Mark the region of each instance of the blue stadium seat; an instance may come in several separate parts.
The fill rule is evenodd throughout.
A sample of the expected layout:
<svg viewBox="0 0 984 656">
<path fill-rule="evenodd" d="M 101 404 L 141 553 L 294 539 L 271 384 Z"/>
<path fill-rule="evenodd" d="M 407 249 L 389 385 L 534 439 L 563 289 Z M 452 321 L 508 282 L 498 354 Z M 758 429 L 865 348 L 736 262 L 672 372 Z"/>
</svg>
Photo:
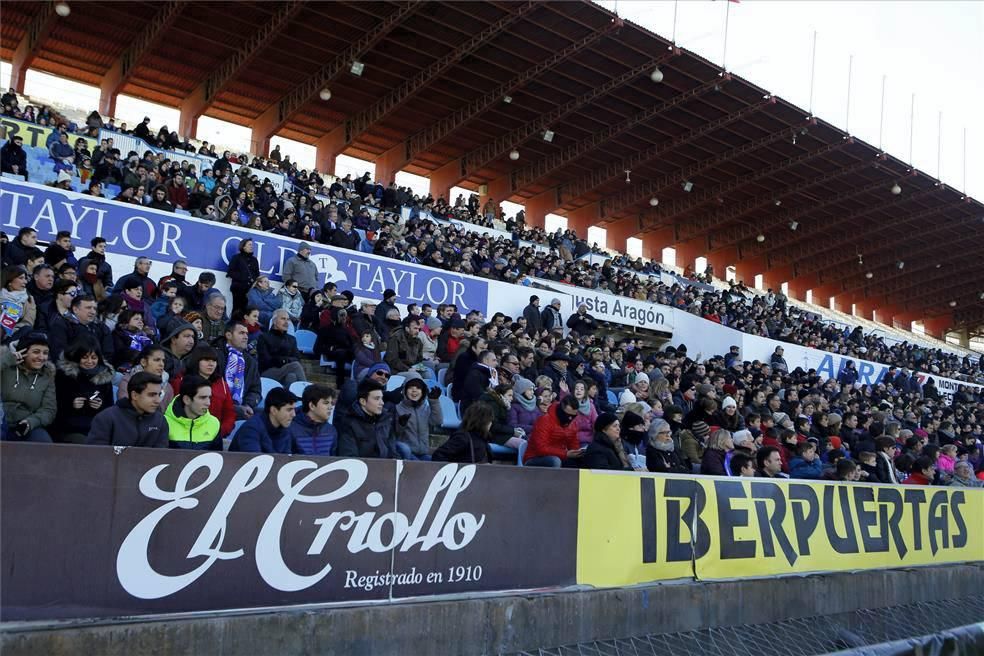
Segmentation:
<svg viewBox="0 0 984 656">
<path fill-rule="evenodd" d="M 277 388 L 282 388 L 281 384 L 275 380 L 261 376 L 261 400 L 257 408 L 263 408 L 264 406 L 265 399 L 270 390 Z"/>
<path fill-rule="evenodd" d="M 310 330 L 300 329 L 295 334 L 295 338 L 297 342 L 298 349 L 302 354 L 309 355 L 313 355 L 315 342 L 317 338 L 317 334 Z"/>
<path fill-rule="evenodd" d="M 308 381 L 296 381 L 290 385 L 289 390 L 291 393 L 300 398 L 306 388 L 312 384 L 314 384 Z"/>
<path fill-rule="evenodd" d="M 517 451 L 517 466 L 523 466 L 523 458 L 528 446 L 528 442 L 524 440 L 520 445 Z"/>
<path fill-rule="evenodd" d="M 607 400 L 609 404 L 617 406 L 618 404 L 618 398 L 614 392 L 610 388 L 607 392 Z"/>
<path fill-rule="evenodd" d="M 402 375 L 396 374 L 391 376 L 387 382 L 386 389 L 388 391 L 392 391 L 398 389 L 403 386 L 406 380 L 406 377 Z"/>
<path fill-rule="evenodd" d="M 513 448 L 503 446 L 498 444 L 490 443 L 490 449 L 493 460 L 511 460 L 517 456 L 518 450 Z"/>
<path fill-rule="evenodd" d="M 439 397 L 439 402 L 443 416 L 442 428 L 449 430 L 455 430 L 461 427 L 461 422 L 456 405 L 448 396 L 443 396 Z"/>
</svg>

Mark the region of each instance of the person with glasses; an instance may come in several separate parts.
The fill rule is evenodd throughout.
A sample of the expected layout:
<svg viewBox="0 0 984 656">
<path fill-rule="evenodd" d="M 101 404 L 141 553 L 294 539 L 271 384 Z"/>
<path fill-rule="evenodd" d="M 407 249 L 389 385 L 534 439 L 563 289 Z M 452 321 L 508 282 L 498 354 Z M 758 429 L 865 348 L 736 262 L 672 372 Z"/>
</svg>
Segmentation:
<svg viewBox="0 0 984 656">
<path fill-rule="evenodd" d="M 690 473 L 690 468 L 683 464 L 672 436 L 672 430 L 670 425 L 667 421 L 655 418 L 649 432 L 650 436 L 646 446 L 646 465 L 649 472 L 664 473 Z"/>
<path fill-rule="evenodd" d="M 293 279 L 288 278 L 278 293 L 281 301 L 281 308 L 287 312 L 291 323 L 291 333 L 298 324 L 303 311 L 304 299 L 297 281 Z"/>
</svg>

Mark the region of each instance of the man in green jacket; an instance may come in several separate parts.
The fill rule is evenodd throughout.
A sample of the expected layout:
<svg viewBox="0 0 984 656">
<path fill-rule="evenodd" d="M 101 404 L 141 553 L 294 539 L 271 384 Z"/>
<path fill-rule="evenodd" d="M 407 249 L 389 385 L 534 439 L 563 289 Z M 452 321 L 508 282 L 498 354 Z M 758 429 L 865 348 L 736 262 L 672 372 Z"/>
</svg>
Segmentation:
<svg viewBox="0 0 984 656">
<path fill-rule="evenodd" d="M 175 397 L 164 414 L 169 428 L 169 447 L 198 450 L 222 450 L 222 441 L 219 436 L 220 424 L 219 420 L 209 413 L 212 394 L 211 385 L 205 378 L 195 375 L 189 375 L 182 380 L 179 395 Z"/>
</svg>

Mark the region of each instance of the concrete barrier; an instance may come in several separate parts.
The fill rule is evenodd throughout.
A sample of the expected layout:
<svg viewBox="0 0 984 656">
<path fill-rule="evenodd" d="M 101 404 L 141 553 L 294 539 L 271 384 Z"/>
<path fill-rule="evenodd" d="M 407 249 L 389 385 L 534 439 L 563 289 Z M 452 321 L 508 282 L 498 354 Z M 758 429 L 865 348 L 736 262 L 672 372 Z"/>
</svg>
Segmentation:
<svg viewBox="0 0 984 656">
<path fill-rule="evenodd" d="M 5 656 L 96 654 L 103 656 L 206 654 L 212 655 L 315 654 L 321 656 L 407 654 L 418 656 L 465 654 L 494 654 L 618 637 L 689 631 L 702 628 L 747 625 L 831 615 L 977 595 L 984 587 L 984 564 L 969 564 L 750 580 L 652 585 L 606 590 L 572 590 L 541 594 L 480 596 L 383 605 L 301 607 L 111 621 L 13 624 L 0 626 L 0 649 Z"/>
</svg>

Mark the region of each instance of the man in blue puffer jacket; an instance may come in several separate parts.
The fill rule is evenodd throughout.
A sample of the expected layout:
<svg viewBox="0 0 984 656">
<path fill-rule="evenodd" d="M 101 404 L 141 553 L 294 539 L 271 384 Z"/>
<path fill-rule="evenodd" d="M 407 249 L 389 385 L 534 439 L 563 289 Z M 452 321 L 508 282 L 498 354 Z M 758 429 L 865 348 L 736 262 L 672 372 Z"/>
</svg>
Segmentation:
<svg viewBox="0 0 984 656">
<path fill-rule="evenodd" d="M 301 411 L 288 426 L 287 431 L 293 441 L 295 454 L 322 456 L 337 456 L 337 430 L 329 421 L 335 404 L 336 394 L 335 390 L 321 384 L 313 384 L 306 387 L 301 398 Z"/>
<path fill-rule="evenodd" d="M 264 402 L 263 412 L 254 414 L 236 433 L 230 445 L 229 451 L 289 454 L 295 452 L 291 436 L 287 429 L 294 420 L 297 397 L 286 389 L 278 387 L 270 390 Z"/>
</svg>

